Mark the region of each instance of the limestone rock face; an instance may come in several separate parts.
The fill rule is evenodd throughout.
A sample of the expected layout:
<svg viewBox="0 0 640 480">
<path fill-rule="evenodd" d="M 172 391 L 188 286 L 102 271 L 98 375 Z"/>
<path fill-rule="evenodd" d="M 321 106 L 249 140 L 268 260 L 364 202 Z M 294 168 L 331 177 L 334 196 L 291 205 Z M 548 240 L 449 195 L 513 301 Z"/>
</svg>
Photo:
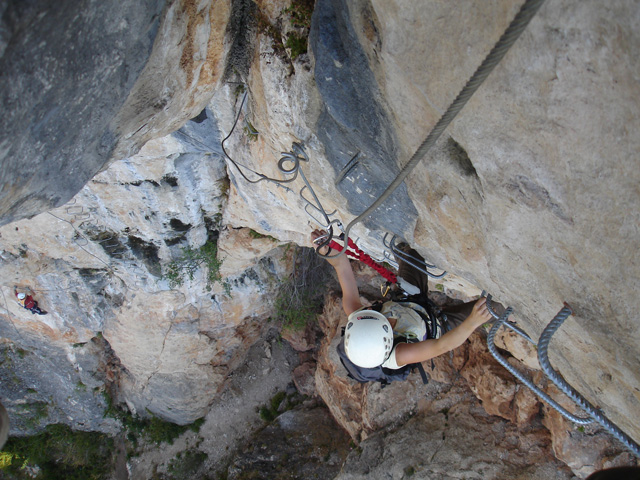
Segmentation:
<svg viewBox="0 0 640 480">
<path fill-rule="evenodd" d="M 213 116 L 206 110 L 176 134 L 147 144 L 139 155 L 115 164 L 92 180 L 68 205 L 28 220 L 19 221 L 0 229 L 0 247 L 3 260 L 0 270 L 7 283 L 32 294 L 49 315 L 35 316 L 14 302 L 13 288 L 2 287 L 2 334 L 8 359 L 6 375 L 17 377 L 16 386 L 2 394 L 11 413 L 26 420 L 12 423 L 12 432 L 25 433 L 56 421 L 63 421 L 77 428 L 113 431 L 115 425 L 103 418 L 105 388 L 117 392 L 116 401 L 125 402 L 133 411 L 145 415 L 147 411 L 177 423 L 188 423 L 202 416 L 229 374 L 241 363 L 248 348 L 260 337 L 265 319 L 270 315 L 274 280 L 288 269 L 280 251 L 265 255 L 277 245 L 272 239 L 246 237 L 242 245 L 223 235 L 219 238 L 220 258 L 224 266 L 228 251 L 234 251 L 242 258 L 261 258 L 261 262 L 234 264 L 224 273 L 227 288 L 216 282 L 208 292 L 204 269 L 198 269 L 192 281 L 183 273 L 183 285 L 172 289 L 164 275 L 169 262 L 182 257 L 184 249 L 195 251 L 219 234 L 227 181 L 224 166 L 214 147 L 209 148 L 199 134 L 201 130 L 216 131 Z M 107 356 L 117 360 L 113 368 L 106 368 Z"/>
<path fill-rule="evenodd" d="M 0 163 L 2 183 L 0 190 L 0 225 L 36 214 L 65 203 L 114 158 L 119 159 L 132 156 L 150 139 L 172 132 L 203 109 L 221 75 L 225 51 L 223 39 L 230 8 L 228 1 L 198 2 L 149 0 L 142 2 L 94 1 L 82 6 L 72 1 L 59 2 L 54 9 L 47 1 L 25 2 L 15 1 L 3 2 L 0 68 L 2 75 L 0 100 L 4 114 L 0 120 Z"/>
<path fill-rule="evenodd" d="M 640 437 L 637 423 L 629 420 L 638 416 L 638 329 L 628 327 L 636 322 L 638 306 L 636 296 L 638 269 L 635 251 L 640 239 L 633 225 L 639 201 L 633 151 L 638 151 L 639 136 L 630 135 L 629 126 L 637 124 L 638 86 L 630 57 L 640 43 L 635 26 L 637 9 L 629 4 L 605 5 L 598 2 L 547 2 L 510 52 L 461 113 L 432 155 L 418 166 L 408 180 L 409 194 L 420 216 L 412 238 L 426 258 L 494 293 L 504 303 L 516 307 L 516 317 L 535 338 L 567 300 L 575 311 L 551 343 L 552 360 L 565 378 L 591 401 L 602 406 L 613 421 L 636 438 Z M 389 106 L 398 132 L 410 133 L 401 145 L 408 155 L 435 120 L 424 112 L 444 110 L 522 2 L 496 2 L 490 7 L 470 2 L 462 20 L 458 14 L 439 16 L 436 2 L 419 2 L 398 8 L 394 2 L 372 2 L 381 46 L 360 36 L 372 53 L 371 67 L 388 91 Z"/>
<path fill-rule="evenodd" d="M 520 384 L 486 350 L 486 336 L 480 331 L 473 334 L 467 342 L 449 354 L 438 357 L 422 364 L 431 381 L 425 386 L 417 372 L 412 373 L 406 381 L 392 383 L 382 388 L 376 383 L 360 384 L 349 378 L 336 352 L 337 343 L 341 340 L 340 329 L 346 317 L 341 313 L 340 298 L 330 297 L 319 320 L 326 336 L 319 350 L 315 381 L 317 392 L 325 402 L 336 420 L 360 446 L 361 455 L 351 453 L 339 478 L 366 478 L 359 475 L 374 475 L 385 468 L 406 472 L 411 469 L 434 474 L 450 470 L 457 475 L 487 461 L 492 465 L 486 472 L 489 478 L 538 478 L 542 473 L 557 467 L 553 456 L 565 463 L 578 478 L 584 478 L 599 469 L 636 464 L 632 455 L 597 423 L 584 427 L 578 427 L 545 404 L 525 386 Z M 518 364 L 517 369 L 570 412 L 579 416 L 583 415 L 555 386 L 545 384 L 541 372 L 527 369 Z M 430 462 L 406 463 L 402 453 L 407 447 L 417 451 L 433 449 L 434 439 L 439 439 L 443 448 L 435 448 Z M 483 456 L 488 451 L 505 461 L 487 460 Z M 410 437 L 416 427 L 411 446 L 400 438 L 404 436 Z M 463 435 L 468 421 L 477 425 Z M 468 463 L 460 458 L 467 455 L 473 456 L 475 460 Z M 563 467 L 559 472 L 571 479 L 571 473 Z M 448 467 L 449 462 L 462 461 L 459 467 Z M 486 428 L 489 436 L 484 438 L 480 432 Z M 524 470 L 516 475 L 515 471 L 520 467 Z M 443 423 L 436 418 L 443 414 Z M 510 361 L 515 359 L 505 352 Z"/>
<path fill-rule="evenodd" d="M 629 326 L 636 324 L 638 265 L 634 255 L 640 240 L 634 220 L 639 201 L 634 160 L 639 138 L 629 133 L 637 123 L 637 76 L 631 54 L 638 48 L 637 11 L 633 5 L 565 1 L 545 3 L 523 35 L 406 182 L 410 206 L 401 192 L 351 232 L 361 245 L 382 259 L 382 236 L 388 231 L 405 237 L 425 258 L 491 293 L 504 304 L 515 307 L 515 319 L 535 340 L 566 300 L 575 311 L 550 342 L 552 362 L 568 381 L 634 438 L 640 438 L 638 419 L 638 329 Z M 259 133 L 257 139 L 230 137 L 230 150 L 255 170 L 275 177 L 278 158 L 294 139 L 303 141 L 310 161 L 301 165 L 326 211 L 346 224 L 390 183 L 390 177 L 405 163 L 508 25 L 522 3 L 508 0 L 487 5 L 470 2 L 452 7 L 439 2 L 345 2 L 318 0 L 310 34 L 313 86 L 302 61 L 294 64 L 295 75 L 287 75 L 288 65 L 273 51 L 271 38 L 258 34 L 252 73 L 246 81 L 250 94 L 239 121 L 246 117 Z M 306 216 L 296 195 L 304 185 L 300 178 L 281 189 L 265 181 L 251 187 L 232 169 L 233 187 L 226 221 L 237 226 L 258 223 L 260 231 L 301 243 L 309 226 L 319 223 Z M 343 168 L 359 151 L 363 158 L 335 185 Z M 224 99 L 233 97 L 222 91 L 213 98 L 218 110 Z M 274 72 L 279 72 L 279 82 L 269 83 Z M 232 117 L 221 123 L 230 132 Z M 311 85 L 298 99 L 301 85 Z M 231 111 L 239 114 L 239 98 Z"/>
<path fill-rule="evenodd" d="M 332 226 L 337 233 L 364 210 L 392 181 L 511 21 L 523 0 L 470 1 L 318 0 L 306 27 L 292 27 L 288 0 L 147 2 L 133 5 L 90 2 L 81 16 L 71 1 L 53 10 L 43 2 L 3 2 L 0 39 L 3 117 L 0 121 L 0 246 L 2 287 L 1 334 L 13 363 L 26 351 L 24 373 L 42 368 L 36 355 L 55 362 L 70 381 L 100 389 L 110 382 L 135 411 L 148 410 L 183 424 L 205 412 L 209 397 L 237 365 L 271 313 L 272 280 L 288 273 L 279 244 L 290 241 L 306 245 L 311 228 Z M 451 273 L 451 280 L 433 281 L 433 289 L 448 293 L 463 285 L 456 297 L 466 301 L 484 289 L 515 309 L 514 320 L 535 340 L 566 300 L 574 312 L 550 342 L 551 362 L 572 385 L 634 439 L 640 440 L 640 333 L 637 316 L 640 271 L 636 255 L 640 242 L 637 154 L 639 150 L 638 9 L 635 2 L 547 1 L 518 41 L 406 181 L 376 212 L 353 227 L 351 237 L 377 260 L 391 259 L 383 241 L 387 233 L 401 236 L 431 262 Z M 424 418 L 432 430 L 443 432 L 496 428 L 515 444 L 516 429 L 524 440 L 517 454 L 545 442 L 581 477 L 604 457 L 608 442 L 597 440 L 600 457 L 571 455 L 571 435 L 486 354 L 481 334 L 457 353 L 434 360 L 433 383 L 452 384 L 460 375 L 494 418 L 467 406 L 459 406 L 460 424 L 447 427 L 446 415 Z M 335 357 L 340 306 L 333 297 L 320 321 L 326 338 L 319 350 L 314 386 L 344 429 L 358 442 L 427 409 L 421 385 L 414 379 L 382 390 L 349 382 Z M 227 288 L 217 282 L 209 292 L 202 268 L 174 289 L 162 275 L 167 264 L 208 241 L 217 241 Z M 542 449 L 532 448 L 531 465 L 511 458 L 503 438 L 488 442 L 508 458 L 503 468 L 480 455 L 490 477 L 549 476 Z M 25 397 L 33 404 L 49 399 L 58 384 L 41 381 L 37 396 L 25 385 L 11 389 L 9 408 L 15 411 Z M 36 318 L 12 302 L 12 285 L 31 290 L 50 315 Z M 512 352 L 511 362 L 537 368 L 533 353 L 506 334 L 499 345 Z M 108 431 L 83 393 L 83 407 L 60 414 Z M 308 52 L 294 58 L 285 36 L 294 28 L 308 33 Z M 385 465 L 378 441 L 371 440 L 369 470 L 419 467 Z M 524 429 L 543 419 L 552 436 L 551 443 Z M 69 353 L 92 344 L 85 367 Z M 107 372 L 96 385 L 86 380 L 86 370 Z M 379 293 L 379 282 L 362 289 L 371 300 Z M 386 437 L 405 446 L 409 433 Z M 454 454 L 443 462 L 443 472 L 460 459 Z M 482 449 L 482 434 L 473 434 L 474 449 Z M 355 463 L 347 478 L 365 475 Z M 550 391 L 540 373 L 526 371 Z M 300 378 L 310 388 L 308 365 Z M 276 238 L 252 238 L 250 231 Z M 21 422 L 19 432 L 34 430 Z"/>
<path fill-rule="evenodd" d="M 350 454 L 337 480 L 349 480 L 391 477 L 441 478 L 446 479 L 481 477 L 488 479 L 512 478 L 517 479 L 544 478 L 575 479 L 570 470 L 548 454 L 548 441 L 539 429 L 532 429 L 525 433 L 519 431 L 509 422 L 488 415 L 476 404 L 469 404 L 459 397 L 460 393 L 453 390 L 445 393 L 460 402 L 440 411 L 428 410 L 415 416 L 394 431 L 375 434 L 366 440 Z"/>
</svg>

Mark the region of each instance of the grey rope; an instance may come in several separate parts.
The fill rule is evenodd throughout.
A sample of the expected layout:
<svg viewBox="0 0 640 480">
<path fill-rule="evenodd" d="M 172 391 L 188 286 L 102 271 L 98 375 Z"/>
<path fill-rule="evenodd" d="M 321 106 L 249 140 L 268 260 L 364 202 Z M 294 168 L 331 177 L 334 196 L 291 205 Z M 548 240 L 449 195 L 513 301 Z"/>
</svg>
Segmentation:
<svg viewBox="0 0 640 480">
<path fill-rule="evenodd" d="M 560 405 L 547 394 L 539 388 L 529 379 L 513 366 L 504 358 L 499 354 L 495 345 L 495 336 L 499 328 L 505 323 L 507 318 L 514 310 L 510 307 L 496 320 L 489 333 L 487 339 L 488 348 L 493 357 L 504 367 L 526 386 L 530 389 L 550 406 L 557 411 L 563 416 L 569 420 L 580 425 L 591 424 L 594 420 L 591 418 L 582 418 L 572 414 Z"/>
<path fill-rule="evenodd" d="M 432 147 L 443 132 L 501 60 L 525 29 L 544 2 L 544 0 L 527 0 L 499 40 L 437 123 L 398 175 L 377 200 L 362 213 L 347 225 L 344 231 L 345 237 L 349 238 L 349 232 L 354 225 L 362 221 L 381 205 L 399 186 Z M 344 254 L 345 248 L 344 250 L 333 257 Z M 326 258 L 330 255 L 320 255 Z"/>
<path fill-rule="evenodd" d="M 549 343 L 553 335 L 566 319 L 572 312 L 569 306 L 565 304 L 565 306 L 547 326 L 543 331 L 540 337 L 538 345 L 538 358 L 541 368 L 550 380 L 564 393 L 606 429 L 610 433 L 619 440 L 637 456 L 640 457 L 640 446 L 633 439 L 623 432 L 596 408 L 572 387 L 552 368 L 548 358 L 547 352 Z"/>
<path fill-rule="evenodd" d="M 85 250 L 84 246 L 76 242 L 76 245 L 86 253 L 95 258 L 106 266 L 110 272 L 115 272 L 115 269 L 111 265 L 100 258 L 86 249 Z M 50 212 L 46 212 L 51 216 L 61 221 L 69 224 L 73 229 L 78 236 L 83 239 L 87 242 L 85 245 L 88 244 L 88 241 L 84 235 L 69 221 L 60 217 Z"/>
</svg>

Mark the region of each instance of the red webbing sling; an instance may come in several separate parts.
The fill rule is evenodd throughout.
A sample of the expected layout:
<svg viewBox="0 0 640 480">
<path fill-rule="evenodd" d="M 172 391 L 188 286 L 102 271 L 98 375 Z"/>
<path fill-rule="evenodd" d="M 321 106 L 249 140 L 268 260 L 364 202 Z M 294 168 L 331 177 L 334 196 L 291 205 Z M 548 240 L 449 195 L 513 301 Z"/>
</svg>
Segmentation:
<svg viewBox="0 0 640 480">
<path fill-rule="evenodd" d="M 381 274 L 385 279 L 394 284 L 397 283 L 397 278 L 395 274 L 376 262 L 368 255 L 358 248 L 354 242 L 349 237 L 348 242 L 348 248 L 345 254 L 362 262 L 371 267 Z M 332 239 L 329 244 L 329 247 L 341 252 L 344 247 Z"/>
</svg>

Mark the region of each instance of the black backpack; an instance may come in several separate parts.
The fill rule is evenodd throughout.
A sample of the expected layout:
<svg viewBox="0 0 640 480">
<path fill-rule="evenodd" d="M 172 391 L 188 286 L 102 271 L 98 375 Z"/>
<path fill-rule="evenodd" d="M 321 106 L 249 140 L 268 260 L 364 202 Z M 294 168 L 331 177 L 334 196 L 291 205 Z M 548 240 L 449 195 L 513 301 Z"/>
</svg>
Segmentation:
<svg viewBox="0 0 640 480">
<path fill-rule="evenodd" d="M 347 371 L 349 377 L 361 383 L 366 383 L 372 381 L 377 381 L 381 383 L 384 388 L 389 382 L 406 380 L 409 374 L 417 368 L 420 373 L 424 385 L 428 383 L 428 378 L 424 369 L 421 363 L 414 363 L 405 365 L 399 369 L 390 369 L 380 366 L 372 368 L 368 368 L 360 367 L 351 362 L 347 356 L 344 345 L 344 327 L 341 332 L 343 337 L 337 347 L 337 351 L 341 362 Z M 428 338 L 431 338 L 432 327 L 431 327 L 433 320 L 438 321 L 434 315 L 429 318 L 425 318 L 423 314 L 416 310 L 424 320 L 427 325 Z M 413 339 L 398 338 L 394 340 L 394 347 L 401 342 L 416 342 L 419 340 Z M 377 302 L 369 308 L 373 310 L 380 311 L 382 307 L 382 302 Z M 431 314 L 432 310 L 428 307 L 427 311 Z"/>
</svg>

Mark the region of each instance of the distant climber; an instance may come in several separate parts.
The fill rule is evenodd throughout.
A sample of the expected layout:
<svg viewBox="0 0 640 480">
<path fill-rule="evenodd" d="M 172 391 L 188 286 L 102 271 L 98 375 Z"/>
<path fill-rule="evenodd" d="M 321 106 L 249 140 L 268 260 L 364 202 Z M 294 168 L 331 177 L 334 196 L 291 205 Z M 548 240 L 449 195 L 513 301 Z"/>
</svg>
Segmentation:
<svg viewBox="0 0 640 480">
<path fill-rule="evenodd" d="M 17 298 L 18 303 L 27 310 L 31 311 L 32 314 L 46 315 L 48 312 L 43 310 L 38 306 L 38 302 L 33 299 L 33 297 L 22 292 L 19 293 L 17 290 L 17 286 L 14 286 L 14 293 Z"/>
<path fill-rule="evenodd" d="M 348 317 L 342 347 L 349 361 L 367 372 L 359 379 L 343 360 L 351 376 L 358 381 L 375 380 L 376 369 L 390 373 L 407 365 L 416 364 L 433 358 L 457 348 L 480 326 L 494 320 L 487 307 L 485 298 L 440 310 L 428 297 L 428 276 L 400 259 L 398 275 L 418 288 L 420 293 L 413 295 L 397 294 L 393 300 L 363 308 L 354 274 L 347 256 L 343 255 L 334 259 L 327 259 L 336 271 L 343 295 L 342 306 Z M 326 234 L 316 229 L 311 235 L 312 243 Z M 402 250 L 417 258 L 422 259 L 418 253 L 405 245 Z M 319 253 L 326 254 L 328 248 L 324 246 Z M 500 308 L 499 303 L 493 306 Z"/>
</svg>

